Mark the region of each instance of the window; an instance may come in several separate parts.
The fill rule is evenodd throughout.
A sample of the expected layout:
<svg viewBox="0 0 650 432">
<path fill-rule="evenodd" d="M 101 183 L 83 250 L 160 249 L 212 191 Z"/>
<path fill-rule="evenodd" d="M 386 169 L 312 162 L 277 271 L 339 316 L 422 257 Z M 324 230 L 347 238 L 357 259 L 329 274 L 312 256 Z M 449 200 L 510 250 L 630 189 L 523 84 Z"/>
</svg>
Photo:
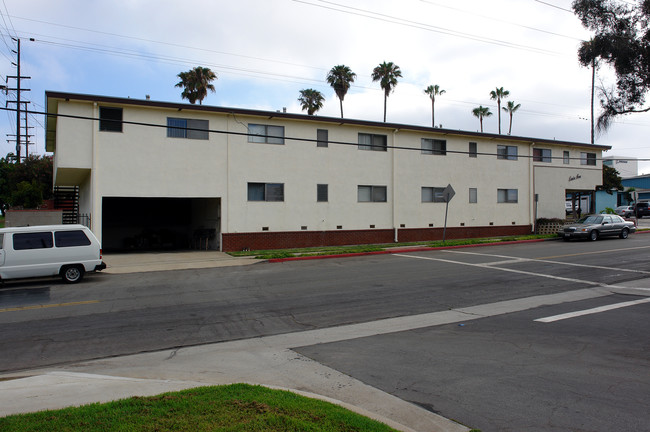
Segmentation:
<svg viewBox="0 0 650 432">
<path fill-rule="evenodd" d="M 53 246 L 52 232 L 35 232 L 33 233 L 18 233 L 13 235 L 13 249 L 18 250 L 41 249 L 54 247 Z"/>
<path fill-rule="evenodd" d="M 322 129 L 317 129 L 317 147 L 328 147 L 328 130 Z"/>
<path fill-rule="evenodd" d="M 123 112 L 122 108 L 100 107 L 99 110 L 99 131 L 118 132 L 123 132 L 122 120 L 123 122 Z"/>
<path fill-rule="evenodd" d="M 477 158 L 477 143 L 475 142 L 469 142 L 469 157 Z"/>
<path fill-rule="evenodd" d="M 581 155 L 581 165 L 590 165 L 595 166 L 596 164 L 596 154 L 594 153 L 588 153 L 582 152 Z"/>
<path fill-rule="evenodd" d="M 548 162 L 548 163 L 552 162 L 551 149 L 534 148 L 533 151 L 533 160 L 536 162 Z"/>
<path fill-rule="evenodd" d="M 58 231 L 54 233 L 54 236 L 56 247 L 65 247 L 82 246 L 86 246 L 91 244 L 91 242 L 83 231 L 79 230 L 72 231 Z"/>
<path fill-rule="evenodd" d="M 248 201 L 270 201 L 278 202 L 284 201 L 284 184 L 272 183 L 248 183 Z"/>
<path fill-rule="evenodd" d="M 387 202 L 387 186 L 373 186 L 359 185 L 358 188 L 358 202 Z"/>
<path fill-rule="evenodd" d="M 248 142 L 274 144 L 284 144 L 284 126 L 277 126 L 253 124 L 248 124 Z"/>
<path fill-rule="evenodd" d="M 421 198 L 422 202 L 429 202 L 442 203 L 446 202 L 444 194 L 445 188 L 435 187 L 421 187 Z"/>
<path fill-rule="evenodd" d="M 564 151 L 563 154 L 563 163 L 565 164 L 569 164 L 570 162 L 570 152 L 568 151 Z"/>
<path fill-rule="evenodd" d="M 209 140 L 208 128 L 209 130 L 209 124 L 208 120 L 183 119 L 179 118 L 167 118 L 167 137 L 176 138 L 183 138 L 194 139 Z"/>
<path fill-rule="evenodd" d="M 446 155 L 446 140 L 424 139 L 424 137 L 421 141 L 421 154 L 442 155 Z"/>
<path fill-rule="evenodd" d="M 0 234 L 0 250 L 3 249 L 3 238 L 4 236 L 1 232 Z"/>
<path fill-rule="evenodd" d="M 497 203 L 518 203 L 518 189 L 497 189 Z"/>
<path fill-rule="evenodd" d="M 379 135 L 359 133 L 358 136 L 358 149 L 361 150 L 383 151 L 387 151 L 387 135 Z"/>
<path fill-rule="evenodd" d="M 317 187 L 317 202 L 328 202 L 328 185 L 326 184 L 318 184 Z"/>
<path fill-rule="evenodd" d="M 469 188 L 469 203 L 477 203 L 477 188 Z"/>
<path fill-rule="evenodd" d="M 519 159 L 518 158 L 518 151 L 516 146 L 497 145 L 497 159 L 515 160 Z"/>
</svg>

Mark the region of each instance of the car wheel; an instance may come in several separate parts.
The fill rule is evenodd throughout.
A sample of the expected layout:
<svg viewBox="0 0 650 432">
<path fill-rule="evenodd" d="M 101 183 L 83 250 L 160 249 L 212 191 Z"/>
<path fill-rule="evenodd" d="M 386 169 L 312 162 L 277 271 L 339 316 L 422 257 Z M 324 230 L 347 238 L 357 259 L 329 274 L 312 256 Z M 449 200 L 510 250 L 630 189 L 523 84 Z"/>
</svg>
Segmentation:
<svg viewBox="0 0 650 432">
<path fill-rule="evenodd" d="M 62 279 L 66 283 L 76 283 L 82 280 L 84 273 L 84 268 L 79 265 L 70 265 L 72 266 L 67 266 L 62 269 L 61 274 Z"/>
<path fill-rule="evenodd" d="M 563 239 L 566 243 L 567 242 L 570 240 L 570 237 L 565 237 L 567 236 L 563 237 Z"/>
<path fill-rule="evenodd" d="M 628 228 L 624 228 L 621 232 L 619 236 L 622 239 L 627 239 L 629 234 L 629 230 Z"/>
<path fill-rule="evenodd" d="M 599 235 L 598 231 L 594 230 L 592 230 L 589 237 L 591 241 L 596 241 L 598 239 Z"/>
</svg>

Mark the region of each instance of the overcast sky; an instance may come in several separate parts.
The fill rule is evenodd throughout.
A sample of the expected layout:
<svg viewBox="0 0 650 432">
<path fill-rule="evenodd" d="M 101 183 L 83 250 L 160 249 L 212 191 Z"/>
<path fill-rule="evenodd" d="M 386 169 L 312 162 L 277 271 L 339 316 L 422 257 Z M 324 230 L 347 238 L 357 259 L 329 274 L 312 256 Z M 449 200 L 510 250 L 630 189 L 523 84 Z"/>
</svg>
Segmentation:
<svg viewBox="0 0 650 432">
<path fill-rule="evenodd" d="M 480 123 L 471 110 L 479 105 L 488 106 L 495 115 L 484 120 L 484 132 L 497 133 L 497 107 L 488 94 L 498 86 L 510 91 L 509 101 L 522 104 L 513 119 L 512 135 L 589 143 L 590 139 L 590 106 L 591 70 L 580 66 L 575 53 L 581 40 L 591 37 L 571 11 L 571 0 L 391 0 L 203 0 L 168 1 L 164 0 L 1 0 L 3 42 L 0 46 L 0 73 L 3 79 L 17 73 L 13 65 L 15 44 L 8 35 L 17 35 L 21 40 L 21 74 L 32 78 L 23 82 L 32 111 L 43 111 L 45 90 L 113 96 L 181 102 L 177 74 L 197 66 L 209 67 L 218 74 L 215 93 L 210 93 L 202 104 L 220 106 L 301 112 L 297 98 L 301 89 L 312 88 L 321 91 L 327 100 L 318 115 L 340 117 L 338 98 L 324 79 L 332 65 L 347 64 L 358 76 L 344 100 L 345 117 L 381 122 L 383 114 L 383 93 L 370 77 L 373 67 L 386 60 L 401 66 L 403 76 L 388 100 L 388 122 L 430 126 L 432 104 L 423 89 L 435 83 L 447 92 L 436 98 L 436 122 L 445 128 L 477 131 Z M 650 113 L 627 116 L 618 120 L 607 133 L 596 138 L 596 143 L 614 147 L 607 155 L 650 159 Z M 4 155 L 16 147 L 4 141 L 4 135 L 15 133 L 15 114 L 0 112 L 0 153 Z M 38 154 L 44 153 L 43 118 L 37 115 L 29 119 Z M 614 84 L 612 73 L 603 67 L 597 75 L 606 86 Z M 502 112 L 502 133 L 508 133 L 508 115 Z M 640 173 L 650 173 L 650 162 L 640 162 Z"/>
</svg>

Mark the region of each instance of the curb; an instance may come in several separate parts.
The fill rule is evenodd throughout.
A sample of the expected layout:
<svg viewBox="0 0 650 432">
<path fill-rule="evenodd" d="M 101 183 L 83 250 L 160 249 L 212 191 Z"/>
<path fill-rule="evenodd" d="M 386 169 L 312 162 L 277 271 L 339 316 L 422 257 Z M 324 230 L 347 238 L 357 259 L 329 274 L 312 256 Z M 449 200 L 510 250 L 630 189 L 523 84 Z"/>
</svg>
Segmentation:
<svg viewBox="0 0 650 432">
<path fill-rule="evenodd" d="M 268 260 L 269 263 L 281 263 L 287 261 L 293 261 L 310 260 L 336 258 L 344 258 L 361 256 L 393 254 L 397 253 L 414 252 L 429 251 L 451 249 L 471 248 L 475 247 L 494 246 L 541 242 L 552 240 L 557 240 L 554 238 L 547 239 L 539 239 L 523 240 L 476 244 L 433 247 L 420 247 L 408 248 L 410 247 L 397 248 L 389 250 L 365 252 L 325 255 L 318 255 L 299 257 L 273 258 Z"/>
</svg>

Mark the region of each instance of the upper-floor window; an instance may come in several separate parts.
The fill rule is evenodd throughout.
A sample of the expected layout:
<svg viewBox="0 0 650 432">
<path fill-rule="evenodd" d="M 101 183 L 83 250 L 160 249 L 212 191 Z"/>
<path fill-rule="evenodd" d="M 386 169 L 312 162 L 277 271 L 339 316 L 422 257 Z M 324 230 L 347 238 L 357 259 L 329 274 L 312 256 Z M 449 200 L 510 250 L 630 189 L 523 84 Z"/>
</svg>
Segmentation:
<svg viewBox="0 0 650 432">
<path fill-rule="evenodd" d="M 533 150 L 533 160 L 536 162 L 548 162 L 548 163 L 552 162 L 551 149 L 535 148 Z"/>
<path fill-rule="evenodd" d="M 517 146 L 497 145 L 497 159 L 515 160 L 519 159 L 518 158 L 518 150 Z"/>
<path fill-rule="evenodd" d="M 359 185 L 358 188 L 358 202 L 387 202 L 387 186 L 381 186 Z"/>
<path fill-rule="evenodd" d="M 248 183 L 248 201 L 284 201 L 284 184 L 280 183 Z"/>
<path fill-rule="evenodd" d="M 328 147 L 328 130 L 326 129 L 317 129 L 317 147 Z"/>
<path fill-rule="evenodd" d="M 122 108 L 108 107 L 99 107 L 99 131 L 122 132 L 123 130 L 123 112 Z"/>
<path fill-rule="evenodd" d="M 209 140 L 208 128 L 209 130 L 209 124 L 208 120 L 185 119 L 181 118 L 175 118 L 167 117 L 167 137 Z"/>
<path fill-rule="evenodd" d="M 596 164 L 596 155 L 595 153 L 591 153 L 581 152 L 581 165 L 590 165 L 595 166 Z"/>
<path fill-rule="evenodd" d="M 284 126 L 278 126 L 255 124 L 248 124 L 248 142 L 257 143 L 280 144 L 284 144 Z"/>
<path fill-rule="evenodd" d="M 570 152 L 568 151 L 563 151 L 563 163 L 565 164 L 569 164 L 570 162 Z"/>
<path fill-rule="evenodd" d="M 358 149 L 361 150 L 383 151 L 387 151 L 387 136 L 383 135 L 360 133 L 358 135 Z"/>
<path fill-rule="evenodd" d="M 469 157 L 477 158 L 477 143 L 475 142 L 469 142 Z"/>
<path fill-rule="evenodd" d="M 421 141 L 421 154 L 440 155 L 446 155 L 446 140 L 427 139 L 423 138 Z"/>
<path fill-rule="evenodd" d="M 429 202 L 442 203 L 446 202 L 444 192 L 446 188 L 442 187 L 421 187 L 421 202 Z"/>
</svg>

